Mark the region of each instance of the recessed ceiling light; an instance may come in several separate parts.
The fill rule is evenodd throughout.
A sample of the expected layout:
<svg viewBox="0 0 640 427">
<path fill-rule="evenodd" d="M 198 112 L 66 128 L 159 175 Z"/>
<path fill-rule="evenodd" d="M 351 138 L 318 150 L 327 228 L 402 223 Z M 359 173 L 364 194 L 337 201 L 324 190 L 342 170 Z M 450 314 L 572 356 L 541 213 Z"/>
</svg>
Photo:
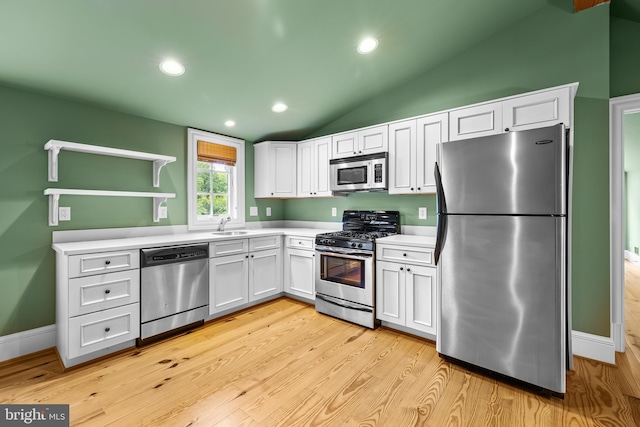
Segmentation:
<svg viewBox="0 0 640 427">
<path fill-rule="evenodd" d="M 230 127 L 231 127 L 235 126 L 236 122 L 232 120 L 228 120 L 224 122 L 225 126 Z"/>
<path fill-rule="evenodd" d="M 366 54 L 371 52 L 377 48 L 378 44 L 378 40 L 375 38 L 371 37 L 367 37 L 362 40 L 359 44 L 357 48 L 357 51 L 361 54 Z"/>
<path fill-rule="evenodd" d="M 172 76 L 178 76 L 182 75 L 185 71 L 185 67 L 180 63 L 174 60 L 166 60 L 161 62 L 159 66 L 161 71 L 166 74 Z"/>
<path fill-rule="evenodd" d="M 289 107 L 285 104 L 283 103 L 277 103 L 273 105 L 272 110 L 274 112 L 278 113 L 286 111 L 288 108 Z"/>
</svg>

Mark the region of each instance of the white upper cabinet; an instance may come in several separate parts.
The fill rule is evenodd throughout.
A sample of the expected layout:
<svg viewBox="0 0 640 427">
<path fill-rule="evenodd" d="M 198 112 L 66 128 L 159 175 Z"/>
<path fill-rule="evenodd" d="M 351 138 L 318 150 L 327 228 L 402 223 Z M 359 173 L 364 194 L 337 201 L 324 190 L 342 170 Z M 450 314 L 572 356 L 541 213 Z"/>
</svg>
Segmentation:
<svg viewBox="0 0 640 427">
<path fill-rule="evenodd" d="M 450 137 L 451 141 L 497 134 L 502 132 L 502 112 L 501 103 L 498 102 L 494 103 L 486 104 L 454 110 L 449 113 Z"/>
<path fill-rule="evenodd" d="M 525 130 L 534 128 L 551 126 L 559 123 L 563 123 L 567 126 L 571 126 L 571 110 L 570 106 L 571 102 L 571 87 L 564 87 L 559 89 L 541 92 L 525 96 L 510 99 L 503 102 L 503 124 L 505 132 L 512 131 Z"/>
<path fill-rule="evenodd" d="M 434 169 L 436 158 L 436 144 L 448 141 L 448 115 L 444 113 L 432 115 L 395 123 L 389 124 L 389 194 L 435 193 Z"/>
<path fill-rule="evenodd" d="M 332 136 L 333 153 L 332 158 L 340 158 L 384 152 L 388 151 L 388 129 L 387 125 L 381 125 L 357 131 L 344 133 Z"/>
<path fill-rule="evenodd" d="M 254 190 L 256 198 L 283 198 L 296 197 L 297 190 L 296 185 L 297 142 L 290 142 L 266 141 L 254 145 Z"/>
<path fill-rule="evenodd" d="M 298 143 L 297 160 L 297 197 L 326 197 L 331 195 L 329 180 L 329 161 L 331 157 L 331 151 L 332 141 L 331 136 Z"/>
<path fill-rule="evenodd" d="M 577 82 L 559 87 L 542 90 L 507 98 L 494 102 L 457 109 L 449 111 L 450 131 L 450 141 L 484 136 L 513 131 L 552 126 L 563 122 L 568 128 L 573 126 L 573 100 L 578 87 Z"/>
</svg>

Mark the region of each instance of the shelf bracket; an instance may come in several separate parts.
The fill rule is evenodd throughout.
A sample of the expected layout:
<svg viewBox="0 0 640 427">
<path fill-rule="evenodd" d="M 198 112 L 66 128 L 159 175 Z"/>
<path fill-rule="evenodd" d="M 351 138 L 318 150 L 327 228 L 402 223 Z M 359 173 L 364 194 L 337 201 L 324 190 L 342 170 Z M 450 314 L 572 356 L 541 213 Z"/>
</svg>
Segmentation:
<svg viewBox="0 0 640 427">
<path fill-rule="evenodd" d="M 48 182 L 58 182 L 58 157 L 61 147 L 54 144 L 48 151 Z"/>
<path fill-rule="evenodd" d="M 58 218 L 59 200 L 60 194 L 49 194 L 49 226 L 58 226 Z"/>
<path fill-rule="evenodd" d="M 166 160 L 157 160 L 153 161 L 153 186 L 155 187 L 159 187 L 160 179 L 160 170 L 168 163 L 170 163 Z"/>
<path fill-rule="evenodd" d="M 160 218 L 159 217 L 160 206 L 167 201 L 167 197 L 154 197 L 153 200 L 153 222 L 159 222 Z"/>
</svg>

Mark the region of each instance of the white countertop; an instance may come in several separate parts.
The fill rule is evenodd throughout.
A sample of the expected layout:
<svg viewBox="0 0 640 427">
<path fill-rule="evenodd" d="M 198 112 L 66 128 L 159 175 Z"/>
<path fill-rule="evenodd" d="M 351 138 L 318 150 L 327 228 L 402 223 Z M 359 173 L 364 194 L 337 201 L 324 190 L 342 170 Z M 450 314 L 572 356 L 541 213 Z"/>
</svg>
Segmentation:
<svg viewBox="0 0 640 427">
<path fill-rule="evenodd" d="M 436 238 L 432 236 L 413 235 L 401 234 L 376 239 L 376 244 L 389 244 L 406 246 L 427 247 L 435 247 Z"/>
<path fill-rule="evenodd" d="M 53 243 L 52 248 L 61 255 L 70 255 L 95 252 L 125 250 L 191 244 L 204 243 L 221 240 L 244 239 L 263 236 L 276 235 L 291 235 L 313 237 L 318 234 L 333 230 L 327 230 L 311 228 L 265 228 L 246 230 L 248 234 L 236 235 L 216 235 L 214 231 L 193 232 L 174 234 L 165 234 L 148 236 L 112 239 L 95 240 L 61 243 Z"/>
</svg>

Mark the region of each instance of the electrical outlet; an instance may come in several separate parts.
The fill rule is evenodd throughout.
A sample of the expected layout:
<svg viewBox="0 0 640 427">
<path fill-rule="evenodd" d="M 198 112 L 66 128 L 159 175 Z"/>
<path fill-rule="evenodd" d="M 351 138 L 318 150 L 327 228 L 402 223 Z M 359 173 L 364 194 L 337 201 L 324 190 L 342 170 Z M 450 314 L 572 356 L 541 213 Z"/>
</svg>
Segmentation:
<svg viewBox="0 0 640 427">
<path fill-rule="evenodd" d="M 59 221 L 70 221 L 71 219 L 71 208 L 69 207 L 59 207 L 58 218 Z"/>
<path fill-rule="evenodd" d="M 266 216 L 268 216 L 268 217 L 272 215 L 271 207 L 266 207 Z"/>
<path fill-rule="evenodd" d="M 158 215 L 159 219 L 166 219 L 168 215 L 168 211 L 166 206 L 160 206 L 158 209 Z"/>
<path fill-rule="evenodd" d="M 258 208 L 255 206 L 251 206 L 250 209 L 250 216 L 258 216 Z"/>
<path fill-rule="evenodd" d="M 332 207 L 331 213 L 332 215 L 332 217 L 336 217 L 337 215 L 337 209 L 336 207 Z"/>
<path fill-rule="evenodd" d="M 419 219 L 427 219 L 427 208 L 425 207 L 419 207 L 419 211 L 418 216 L 419 214 Z"/>
</svg>

